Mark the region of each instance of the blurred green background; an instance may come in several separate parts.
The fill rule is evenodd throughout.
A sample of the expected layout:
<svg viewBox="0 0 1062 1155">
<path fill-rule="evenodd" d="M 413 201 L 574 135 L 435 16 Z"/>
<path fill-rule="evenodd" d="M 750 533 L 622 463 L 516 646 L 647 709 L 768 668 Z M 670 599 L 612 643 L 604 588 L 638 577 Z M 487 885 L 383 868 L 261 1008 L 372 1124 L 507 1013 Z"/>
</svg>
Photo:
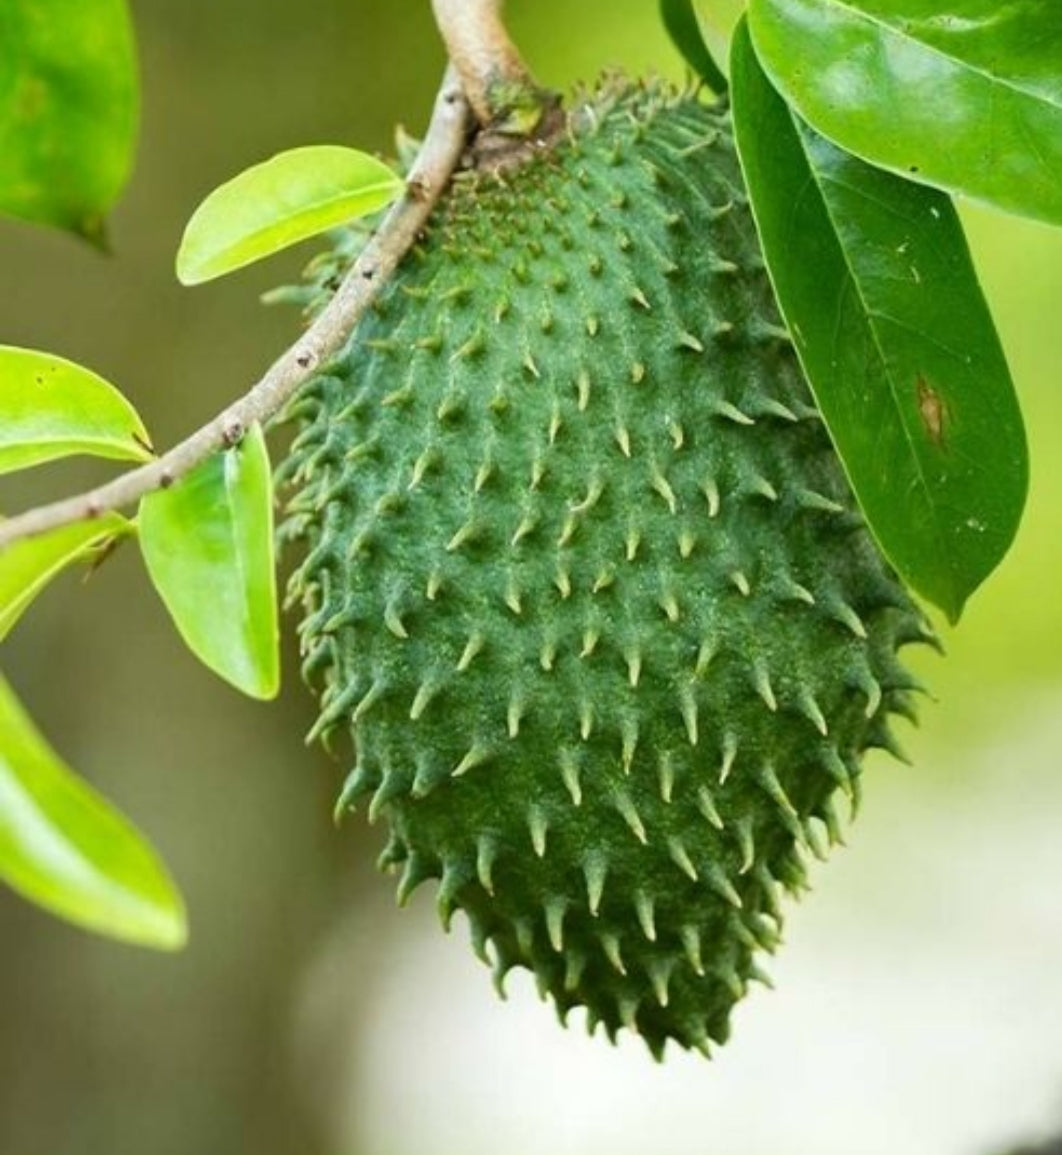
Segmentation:
<svg viewBox="0 0 1062 1155">
<path fill-rule="evenodd" d="M 138 821 L 161 846 L 191 904 L 192 945 L 179 957 L 153 956 L 83 936 L 0 891 L 0 1151 L 5 1155 L 465 1155 L 581 1155 L 648 1150 L 669 1155 L 989 1155 L 1062 1122 L 1062 594 L 1062 234 L 971 209 L 971 241 L 1023 394 L 1033 454 L 1033 496 L 1017 547 L 947 640 L 948 658 L 920 662 L 938 698 L 906 741 L 916 768 L 873 762 L 851 846 L 817 874 L 816 893 L 791 915 L 787 947 L 771 967 L 779 989 L 756 993 L 737 1013 L 735 1039 L 713 1063 L 674 1056 L 661 1068 L 633 1047 L 562 1031 L 521 981 L 502 1005 L 467 948 L 464 926 L 443 937 L 427 894 L 397 913 L 390 883 L 372 870 L 381 835 L 354 820 L 337 833 L 329 815 L 345 767 L 302 745 L 313 709 L 292 671 L 280 704 L 252 705 L 213 679 L 183 650 L 127 548 L 87 582 L 67 576 L 6 643 L 3 669 L 60 751 Z M 180 290 L 170 270 L 184 220 L 207 191 L 242 167 L 295 144 L 338 141 L 386 151 L 395 121 L 422 128 L 443 62 L 425 0 L 181 0 L 135 0 L 145 95 L 137 175 L 112 224 L 116 258 L 107 261 L 60 235 L 0 222 L 0 341 L 45 348 L 92 366 L 128 391 L 162 446 L 173 442 L 247 385 L 296 332 L 295 316 L 259 307 L 258 293 L 296 275 L 308 251 L 197 291 Z M 613 66 L 680 74 L 649 0 L 509 0 L 511 27 L 541 78 L 559 88 Z M 100 474 L 77 464 L 4 484 L 0 507 L 10 511 Z M 722 28 L 736 6 L 704 0 Z"/>
</svg>

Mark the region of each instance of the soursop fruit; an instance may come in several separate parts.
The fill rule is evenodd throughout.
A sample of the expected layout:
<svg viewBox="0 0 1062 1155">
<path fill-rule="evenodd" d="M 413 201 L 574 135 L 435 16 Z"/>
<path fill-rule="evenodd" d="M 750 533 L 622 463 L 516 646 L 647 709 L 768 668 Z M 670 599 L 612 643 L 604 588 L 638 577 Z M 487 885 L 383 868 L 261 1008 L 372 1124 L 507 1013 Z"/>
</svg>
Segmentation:
<svg viewBox="0 0 1062 1155">
<path fill-rule="evenodd" d="M 341 806 L 363 805 L 392 832 L 381 865 L 400 872 L 399 899 L 434 878 L 443 921 L 463 910 L 476 948 L 501 979 L 512 966 L 528 967 L 562 1014 L 579 1005 L 611 1035 L 627 1026 L 659 1056 L 667 1040 L 705 1051 L 727 1037 L 730 1011 L 779 939 L 784 893 L 803 889 L 806 861 L 840 838 L 837 795 L 855 797 L 864 750 L 892 744 L 888 716 L 911 713 L 912 680 L 896 659 L 899 646 L 928 637 L 925 623 L 867 533 L 776 310 L 747 202 L 726 110 L 657 86 L 611 85 L 574 113 L 562 139 L 511 171 L 466 171 L 455 180 L 418 245 L 337 360 L 304 389 L 295 407 L 301 427 L 284 474 L 295 487 L 287 531 L 308 545 L 291 587 L 303 606 L 304 675 L 321 690 L 320 734 L 350 731 L 357 757 Z"/>
</svg>

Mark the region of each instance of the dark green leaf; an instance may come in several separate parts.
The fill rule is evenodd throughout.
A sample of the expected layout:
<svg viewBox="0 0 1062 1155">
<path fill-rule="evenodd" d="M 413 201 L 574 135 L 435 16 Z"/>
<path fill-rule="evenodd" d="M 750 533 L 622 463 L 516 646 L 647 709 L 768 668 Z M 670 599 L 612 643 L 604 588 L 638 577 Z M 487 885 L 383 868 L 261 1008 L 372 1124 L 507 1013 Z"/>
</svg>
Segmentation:
<svg viewBox="0 0 1062 1155">
<path fill-rule="evenodd" d="M 15 542 L 0 551 L 0 642 L 8 634 L 28 606 L 53 577 L 70 564 L 95 552 L 119 535 L 133 531 L 131 523 L 116 513 L 108 513 L 99 518 L 62 527 L 40 536 Z"/>
<path fill-rule="evenodd" d="M 943 6 L 938 0 L 750 0 L 749 21 L 757 53 L 779 89 L 817 131 L 868 161 L 932 185 L 971 196 L 1009 211 L 1062 225 L 1062 11 L 1057 0 L 968 0 Z"/>
<path fill-rule="evenodd" d="M 663 22 L 673 42 L 690 67 L 716 94 L 723 95 L 727 90 L 727 80 L 714 59 L 705 41 L 694 5 L 692 0 L 660 0 L 660 11 Z"/>
<path fill-rule="evenodd" d="M 125 0 L 4 0 L 0 5 L 0 214 L 71 230 L 98 244 L 104 239 L 104 218 L 126 183 L 132 164 L 138 117 L 138 92 L 134 39 Z"/>
<path fill-rule="evenodd" d="M 183 903 L 157 856 L 134 827 L 86 784 L 69 771 L 41 737 L 4 680 L 0 676 L 0 878 L 25 897 L 67 920 L 109 936 L 157 949 L 174 950 L 185 944 L 187 933 Z"/>
<path fill-rule="evenodd" d="M 210 194 L 192 216 L 184 235 L 177 258 L 177 276 L 183 284 L 192 285 L 213 279 L 336 226 L 381 209 L 397 197 L 404 187 L 402 179 L 382 162 L 363 152 L 338 146 L 310 146 L 287 151 L 245 171 Z"/>
<path fill-rule="evenodd" d="M 817 402 L 874 535 L 902 577 L 955 621 L 966 599 L 1003 557 L 1017 529 L 1028 485 L 1025 436 L 1007 365 L 973 269 L 959 220 L 947 196 L 869 166 L 821 138 L 797 118 L 763 75 L 743 21 L 734 40 L 731 73 L 737 142 L 772 281 Z"/>
<path fill-rule="evenodd" d="M 89 370 L 54 355 L 20 348 L 0 346 L 0 474 L 75 454 L 89 454 L 105 458 L 145 461 L 151 458 L 147 432 L 135 410 L 117 389 Z"/>
<path fill-rule="evenodd" d="M 268 455 L 261 429 L 256 424 L 238 446 L 213 456 L 180 482 L 143 499 L 139 521 L 140 539 L 149 574 L 187 645 L 209 667 L 246 694 L 259 698 L 273 698 L 279 687 L 279 652 L 273 528 L 272 483 Z"/>
</svg>

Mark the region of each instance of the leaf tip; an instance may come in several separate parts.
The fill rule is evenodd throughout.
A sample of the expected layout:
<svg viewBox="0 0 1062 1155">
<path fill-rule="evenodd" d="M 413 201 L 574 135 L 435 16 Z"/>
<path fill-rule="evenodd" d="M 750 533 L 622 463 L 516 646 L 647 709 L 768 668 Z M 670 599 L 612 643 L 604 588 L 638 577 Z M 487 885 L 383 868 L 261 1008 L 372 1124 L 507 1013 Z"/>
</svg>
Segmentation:
<svg viewBox="0 0 1062 1155">
<path fill-rule="evenodd" d="M 278 660 L 273 655 L 273 661 L 267 668 L 253 671 L 251 676 L 238 682 L 233 680 L 232 684 L 247 696 L 259 701 L 271 701 L 276 699 L 280 690 L 280 673 Z"/>
<path fill-rule="evenodd" d="M 156 924 L 149 933 L 145 935 L 141 945 L 145 947 L 167 953 L 178 953 L 187 947 L 189 939 L 189 925 L 185 905 L 178 892 L 173 889 L 172 896 L 172 908 L 161 912 Z"/>
<path fill-rule="evenodd" d="M 973 591 L 972 587 L 949 583 L 945 585 L 929 582 L 927 575 L 913 572 L 911 565 L 907 565 L 902 570 L 897 567 L 901 578 L 914 592 L 943 614 L 949 626 L 953 628 L 958 625 L 966 607 L 969 598 Z"/>
<path fill-rule="evenodd" d="M 940 606 L 943 611 L 950 627 L 954 628 L 958 626 L 965 610 L 967 602 L 967 598 L 958 598 Z"/>
<path fill-rule="evenodd" d="M 105 218 L 100 213 L 87 213 L 78 220 L 73 226 L 73 232 L 101 255 L 109 257 L 114 253 Z"/>
</svg>

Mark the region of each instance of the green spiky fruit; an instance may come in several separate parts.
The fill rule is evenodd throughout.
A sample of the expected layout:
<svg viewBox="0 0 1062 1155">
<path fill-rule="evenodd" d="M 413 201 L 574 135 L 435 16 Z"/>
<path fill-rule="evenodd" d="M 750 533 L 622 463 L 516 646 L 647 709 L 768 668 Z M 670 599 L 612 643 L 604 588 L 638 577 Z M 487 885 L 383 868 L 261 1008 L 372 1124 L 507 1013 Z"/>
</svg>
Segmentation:
<svg viewBox="0 0 1062 1155">
<path fill-rule="evenodd" d="M 909 713 L 911 681 L 895 657 L 899 645 L 926 636 L 923 621 L 878 554 L 861 520 L 773 304 L 725 112 L 656 88 L 630 88 L 599 96 L 562 141 L 513 172 L 464 174 L 454 183 L 424 237 L 349 347 L 302 395 L 289 475 L 298 486 L 289 527 L 310 549 L 292 585 L 304 604 L 305 674 L 323 689 L 319 733 L 350 729 L 358 758 L 343 804 L 362 803 L 392 828 L 383 864 L 401 870 L 400 898 L 433 877 L 443 918 L 464 910 L 477 948 L 502 976 L 512 966 L 528 966 L 563 1014 L 579 1004 L 611 1033 L 626 1025 L 659 1053 L 668 1039 L 703 1049 L 727 1036 L 730 1011 L 779 937 L 781 890 L 801 889 L 806 858 L 839 837 L 834 795 L 855 792 L 862 752 L 890 742 L 889 712 Z"/>
</svg>

